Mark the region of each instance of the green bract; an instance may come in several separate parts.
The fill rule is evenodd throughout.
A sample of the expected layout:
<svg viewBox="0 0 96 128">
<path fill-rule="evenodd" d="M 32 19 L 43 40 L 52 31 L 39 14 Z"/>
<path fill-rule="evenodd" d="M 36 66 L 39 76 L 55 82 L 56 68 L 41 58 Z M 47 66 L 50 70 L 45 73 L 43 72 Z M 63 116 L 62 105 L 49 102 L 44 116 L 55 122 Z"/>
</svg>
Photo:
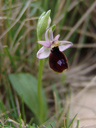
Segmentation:
<svg viewBox="0 0 96 128">
<path fill-rule="evenodd" d="M 52 30 L 53 32 L 56 26 L 55 24 L 51 26 Z"/>
<path fill-rule="evenodd" d="M 41 40 L 42 35 L 46 30 L 46 29 L 48 26 L 49 25 L 48 22 L 50 18 L 50 16 L 51 10 L 50 10 L 45 13 L 44 11 L 39 18 L 37 26 L 37 36 L 38 40 Z"/>
</svg>

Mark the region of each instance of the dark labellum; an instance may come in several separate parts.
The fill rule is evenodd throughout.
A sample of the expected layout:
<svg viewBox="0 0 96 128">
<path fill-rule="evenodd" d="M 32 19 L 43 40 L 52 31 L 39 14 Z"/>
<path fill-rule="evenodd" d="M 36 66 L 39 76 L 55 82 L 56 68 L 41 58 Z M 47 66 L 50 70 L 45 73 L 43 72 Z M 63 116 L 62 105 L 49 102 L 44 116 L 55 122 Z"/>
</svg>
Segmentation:
<svg viewBox="0 0 96 128">
<path fill-rule="evenodd" d="M 66 69 L 68 69 L 68 66 L 67 59 L 63 52 L 59 51 L 59 48 L 58 47 L 54 47 L 54 49 L 53 47 L 49 56 L 49 64 L 52 69 L 56 72 L 62 73 L 60 72 L 62 72 Z"/>
</svg>

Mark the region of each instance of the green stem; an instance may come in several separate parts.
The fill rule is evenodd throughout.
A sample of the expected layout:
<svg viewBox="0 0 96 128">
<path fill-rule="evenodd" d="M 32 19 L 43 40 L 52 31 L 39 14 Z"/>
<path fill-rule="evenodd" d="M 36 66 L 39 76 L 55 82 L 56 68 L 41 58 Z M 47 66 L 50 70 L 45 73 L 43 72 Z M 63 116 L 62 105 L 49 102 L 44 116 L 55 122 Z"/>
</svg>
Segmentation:
<svg viewBox="0 0 96 128">
<path fill-rule="evenodd" d="M 42 84 L 43 60 L 40 59 L 39 61 L 39 74 L 38 74 L 38 97 L 39 97 L 39 102 L 40 102 L 40 120 L 42 120 L 42 115 L 43 115 L 43 99 L 42 99 L 42 93 L 41 93 L 41 84 Z M 40 122 L 41 122 L 41 121 Z"/>
<path fill-rule="evenodd" d="M 42 79 L 43 65 L 43 59 L 40 59 L 39 61 L 39 65 L 38 78 L 38 96 L 40 105 L 39 118 L 39 122 L 40 124 L 44 122 L 42 122 L 43 120 L 43 103 L 42 94 L 41 90 L 42 92 L 41 87 L 42 83 Z M 39 44 L 39 49 L 41 47 Z M 38 40 L 40 40 L 39 38 Z"/>
</svg>

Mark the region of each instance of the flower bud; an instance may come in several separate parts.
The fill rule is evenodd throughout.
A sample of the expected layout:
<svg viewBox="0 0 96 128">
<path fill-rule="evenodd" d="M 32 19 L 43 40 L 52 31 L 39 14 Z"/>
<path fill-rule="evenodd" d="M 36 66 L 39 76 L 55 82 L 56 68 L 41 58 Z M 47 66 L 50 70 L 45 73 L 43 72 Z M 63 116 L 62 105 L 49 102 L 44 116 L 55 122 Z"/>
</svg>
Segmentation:
<svg viewBox="0 0 96 128">
<path fill-rule="evenodd" d="M 51 10 L 50 10 L 45 13 L 44 11 L 39 18 L 37 26 L 37 36 L 38 40 L 41 40 L 42 34 L 46 31 L 47 27 L 49 27 L 50 22 L 51 24 L 51 20 L 50 16 Z"/>
</svg>

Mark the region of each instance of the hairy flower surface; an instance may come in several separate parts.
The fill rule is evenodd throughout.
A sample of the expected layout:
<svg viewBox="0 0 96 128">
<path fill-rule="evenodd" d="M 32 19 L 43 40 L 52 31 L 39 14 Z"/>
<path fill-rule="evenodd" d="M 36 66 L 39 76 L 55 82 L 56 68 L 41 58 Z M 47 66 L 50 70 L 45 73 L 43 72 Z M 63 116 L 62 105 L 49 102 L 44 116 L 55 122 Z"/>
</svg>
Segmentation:
<svg viewBox="0 0 96 128">
<path fill-rule="evenodd" d="M 50 28 L 46 30 L 45 35 L 45 41 L 38 41 L 39 44 L 43 45 L 37 53 L 37 58 L 39 59 L 43 59 L 48 57 L 49 55 L 49 64 L 52 69 L 57 72 L 61 72 L 69 67 L 68 66 L 68 65 L 66 57 L 62 51 L 66 50 L 67 49 L 73 45 L 72 42 L 68 41 L 60 41 L 58 40 L 60 36 L 59 33 L 54 39 L 53 37 L 53 33 L 52 28 Z"/>
</svg>

